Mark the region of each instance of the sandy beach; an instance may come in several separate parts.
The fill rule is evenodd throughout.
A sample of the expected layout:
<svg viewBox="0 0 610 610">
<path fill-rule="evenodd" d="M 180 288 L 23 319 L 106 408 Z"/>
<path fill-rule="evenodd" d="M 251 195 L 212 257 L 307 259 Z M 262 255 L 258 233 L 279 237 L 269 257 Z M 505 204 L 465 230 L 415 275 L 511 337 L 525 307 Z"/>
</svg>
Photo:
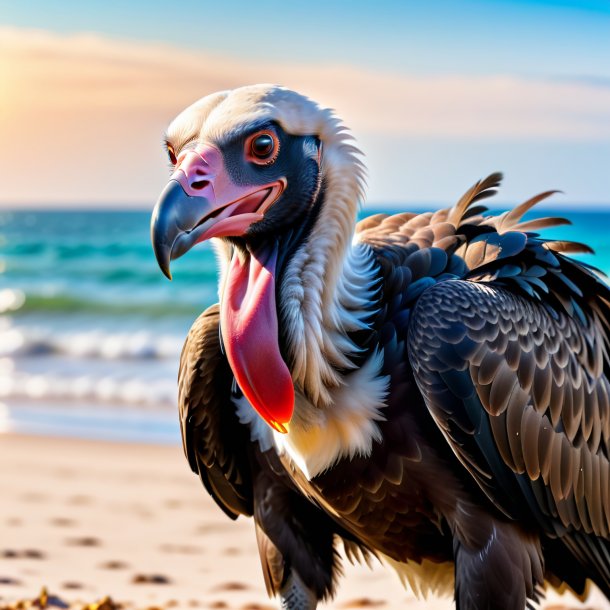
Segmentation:
<svg viewBox="0 0 610 610">
<path fill-rule="evenodd" d="M 20 600 L 35 599 L 44 586 L 50 595 L 47 604 L 80 608 L 109 596 L 124 608 L 225 608 L 239 610 L 269 610 L 278 607 L 266 597 L 251 520 L 243 519 L 233 523 L 216 508 L 184 461 L 180 447 L 12 435 L 0 436 L 0 534 L 0 608 L 6 608 Z M 396 576 L 383 566 L 352 566 L 345 562 L 345 574 L 338 596 L 324 608 L 397 608 L 448 610 L 454 607 L 450 600 L 417 600 L 402 588 Z M 567 608 L 610 609 L 595 591 L 585 606 L 577 603 L 573 598 L 550 595 L 542 607 L 551 610 Z"/>
</svg>

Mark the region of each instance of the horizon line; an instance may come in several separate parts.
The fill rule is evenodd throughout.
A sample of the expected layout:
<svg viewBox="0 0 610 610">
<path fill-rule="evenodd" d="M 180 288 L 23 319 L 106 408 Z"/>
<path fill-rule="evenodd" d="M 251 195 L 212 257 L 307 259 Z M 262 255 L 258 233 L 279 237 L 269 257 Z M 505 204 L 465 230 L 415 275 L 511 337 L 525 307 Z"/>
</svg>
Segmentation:
<svg viewBox="0 0 610 610">
<path fill-rule="evenodd" d="M 41 212 L 81 212 L 85 213 L 92 212 L 152 212 L 154 205 L 142 203 L 110 202 L 106 203 L 88 202 L 77 204 L 66 204 L 50 202 L 34 202 L 7 204 L 0 202 L 0 213 Z M 358 207 L 360 211 L 372 208 L 396 210 L 411 207 L 421 210 L 425 208 L 432 208 L 437 209 L 445 207 L 451 207 L 456 202 L 422 201 L 403 201 L 385 202 L 376 201 L 364 203 Z M 540 209 L 560 211 L 564 210 L 577 211 L 584 210 L 597 211 L 606 207 L 610 212 L 610 196 L 608 201 L 593 201 L 589 202 L 569 201 L 562 202 L 552 201 L 540 202 L 535 209 Z M 482 204 L 491 210 L 497 210 L 508 209 L 517 205 L 522 201 L 493 200 Z"/>
</svg>

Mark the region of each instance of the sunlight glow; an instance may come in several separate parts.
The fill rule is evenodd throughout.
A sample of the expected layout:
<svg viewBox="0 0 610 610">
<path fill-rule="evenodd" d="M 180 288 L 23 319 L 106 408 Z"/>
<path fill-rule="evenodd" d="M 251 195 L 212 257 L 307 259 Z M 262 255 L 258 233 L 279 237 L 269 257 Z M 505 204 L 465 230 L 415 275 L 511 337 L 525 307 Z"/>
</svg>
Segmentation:
<svg viewBox="0 0 610 610">
<path fill-rule="evenodd" d="M 462 155 L 469 156 L 472 143 L 491 142 L 496 152 L 520 142 L 522 151 L 513 162 L 527 164 L 528 143 L 544 144 L 550 152 L 584 144 L 590 147 L 587 158 L 572 157 L 574 165 L 569 171 L 590 189 L 582 194 L 572 188 L 570 194 L 577 199 L 606 200 L 610 186 L 587 180 L 585 172 L 598 176 L 594 169 L 600 155 L 592 147 L 610 144 L 610 84 L 584 78 L 527 77 L 505 74 L 404 74 L 339 63 L 303 63 L 265 62 L 219 56 L 200 51 L 189 51 L 165 44 L 114 40 L 98 34 L 57 35 L 48 31 L 0 27 L 0 68 L 10 86 L 0 88 L 0 142 L 0 166 L 4 174 L 1 200 L 6 203 L 22 201 L 97 202 L 154 201 L 166 177 L 166 161 L 159 142 L 168 121 L 182 108 L 210 92 L 254 82 L 277 82 L 306 93 L 321 103 L 335 108 L 361 143 L 373 143 L 370 189 L 370 199 L 403 200 L 410 198 L 404 191 L 404 154 L 395 154 L 403 148 L 412 160 L 418 150 L 400 143 L 418 138 L 437 143 L 440 154 L 455 142 L 463 142 Z M 504 165 L 480 168 L 477 162 L 477 171 L 460 182 L 461 189 L 485 170 L 510 169 Z M 423 185 L 430 198 L 443 192 L 436 183 Z M 561 183 L 549 185 L 570 189 L 564 170 Z M 545 165 L 543 154 L 541 168 L 553 177 L 558 173 Z M 37 179 L 31 179 L 33 162 Z"/>
</svg>

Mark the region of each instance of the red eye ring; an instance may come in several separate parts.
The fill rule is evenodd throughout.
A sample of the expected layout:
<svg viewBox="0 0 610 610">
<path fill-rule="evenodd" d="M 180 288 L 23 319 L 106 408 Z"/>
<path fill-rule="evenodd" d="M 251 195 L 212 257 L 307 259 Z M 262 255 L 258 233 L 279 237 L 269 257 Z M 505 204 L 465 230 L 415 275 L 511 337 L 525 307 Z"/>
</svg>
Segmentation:
<svg viewBox="0 0 610 610">
<path fill-rule="evenodd" d="M 275 161 L 279 152 L 279 141 L 275 133 L 269 130 L 263 130 L 252 135 L 246 140 L 245 149 L 245 155 L 247 160 L 258 165 L 270 165 Z"/>
<path fill-rule="evenodd" d="M 175 154 L 175 152 L 172 146 L 168 144 L 167 147 L 167 153 L 171 164 L 175 166 L 177 163 L 177 158 Z"/>
</svg>

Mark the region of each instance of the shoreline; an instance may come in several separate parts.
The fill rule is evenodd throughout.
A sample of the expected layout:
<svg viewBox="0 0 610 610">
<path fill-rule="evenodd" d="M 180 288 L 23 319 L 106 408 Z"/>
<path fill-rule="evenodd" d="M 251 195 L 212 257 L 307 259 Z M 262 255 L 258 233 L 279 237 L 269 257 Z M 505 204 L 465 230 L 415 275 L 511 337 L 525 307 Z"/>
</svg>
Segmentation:
<svg viewBox="0 0 610 610">
<path fill-rule="evenodd" d="M 234 523 L 218 509 L 187 465 L 181 446 L 11 434 L 0 434 L 0 525 L 0 608 L 38 596 L 43 586 L 54 597 L 79 610 L 107 596 L 124 608 L 226 608 L 240 610 L 272 610 L 278 607 L 265 593 L 252 520 L 241 517 Z M 336 599 L 319 608 L 397 608 L 448 610 L 454 607 L 450 599 L 417 600 L 401 586 L 395 573 L 376 563 L 372 569 L 343 562 L 345 576 L 341 579 Z M 558 606 L 558 597 L 552 593 L 541 607 L 550 610 L 570 608 L 610 609 L 596 591 L 584 606 L 566 595 L 565 606 Z"/>
<path fill-rule="evenodd" d="M 182 446 L 178 416 L 175 408 L 169 409 L 167 407 L 122 405 L 118 407 L 110 407 L 103 403 L 78 403 L 65 405 L 60 401 L 42 401 L 30 400 L 5 400 L 0 403 L 0 434 L 27 437 L 82 440 L 139 445 Z"/>
</svg>

